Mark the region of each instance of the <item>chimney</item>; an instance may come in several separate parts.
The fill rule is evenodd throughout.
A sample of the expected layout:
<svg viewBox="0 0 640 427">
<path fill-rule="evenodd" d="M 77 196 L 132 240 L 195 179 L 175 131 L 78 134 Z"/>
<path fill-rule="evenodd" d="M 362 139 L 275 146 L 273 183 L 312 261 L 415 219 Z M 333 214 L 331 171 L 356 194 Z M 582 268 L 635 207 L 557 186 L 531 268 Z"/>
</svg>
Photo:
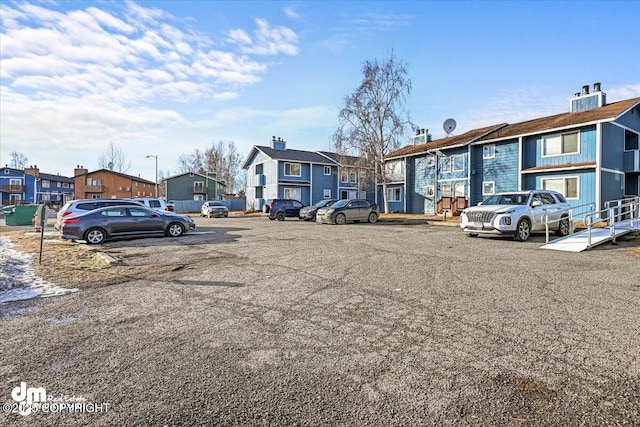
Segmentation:
<svg viewBox="0 0 640 427">
<path fill-rule="evenodd" d="M 280 150 L 285 151 L 286 149 L 286 143 L 284 139 L 280 137 L 273 137 L 272 141 L 271 142 L 271 148 L 275 150 Z"/>
<path fill-rule="evenodd" d="M 74 177 L 85 175 L 88 173 L 88 172 L 89 171 L 82 166 L 78 165 L 77 166 L 74 171 Z"/>
<path fill-rule="evenodd" d="M 599 82 L 595 83 L 594 83 L 593 87 L 593 91 L 594 93 L 602 91 L 601 90 L 601 83 Z"/>
<path fill-rule="evenodd" d="M 570 112 L 573 113 L 581 112 L 602 107 L 606 105 L 606 94 L 601 89 L 601 82 L 597 82 L 593 84 L 593 93 L 589 94 L 589 85 L 584 85 L 581 92 L 575 94 L 574 98 L 570 100 Z"/>
<path fill-rule="evenodd" d="M 29 167 L 24 169 L 24 173 L 28 175 L 33 176 L 37 178 L 39 178 L 39 171 L 36 164 L 32 166 L 30 165 Z"/>
<path fill-rule="evenodd" d="M 589 93 L 589 85 L 584 85 L 582 88 L 582 95 L 588 95 Z"/>
</svg>

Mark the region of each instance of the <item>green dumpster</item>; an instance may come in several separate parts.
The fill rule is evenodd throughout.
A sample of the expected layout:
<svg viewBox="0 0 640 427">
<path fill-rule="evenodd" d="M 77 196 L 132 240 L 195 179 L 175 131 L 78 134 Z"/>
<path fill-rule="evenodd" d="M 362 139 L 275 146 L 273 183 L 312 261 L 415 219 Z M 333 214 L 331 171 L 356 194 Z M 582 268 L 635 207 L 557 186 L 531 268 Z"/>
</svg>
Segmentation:
<svg viewBox="0 0 640 427">
<path fill-rule="evenodd" d="M 4 208 L 5 224 L 8 226 L 13 226 L 32 225 L 32 221 L 33 217 L 37 211 L 38 205 L 16 206 L 11 205 Z"/>
</svg>

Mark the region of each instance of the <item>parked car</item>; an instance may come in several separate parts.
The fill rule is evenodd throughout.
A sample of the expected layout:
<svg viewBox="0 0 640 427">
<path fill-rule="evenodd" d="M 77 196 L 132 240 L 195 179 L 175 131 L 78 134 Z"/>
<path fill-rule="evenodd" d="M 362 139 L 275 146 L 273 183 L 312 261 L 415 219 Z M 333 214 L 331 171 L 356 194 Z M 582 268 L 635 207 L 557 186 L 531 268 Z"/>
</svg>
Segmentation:
<svg viewBox="0 0 640 427">
<path fill-rule="evenodd" d="M 513 235 L 517 240 L 526 241 L 532 232 L 545 230 L 544 217 L 548 216 L 550 227 L 557 235 L 564 236 L 568 234 L 570 229 L 569 218 L 569 205 L 562 194 L 554 191 L 540 190 L 494 194 L 476 206 L 462 210 L 460 227 L 471 237 L 476 237 L 480 234 Z"/>
<path fill-rule="evenodd" d="M 229 213 L 227 206 L 223 203 L 219 201 L 206 201 L 201 207 L 201 216 L 210 218 L 215 217 L 228 217 Z"/>
<path fill-rule="evenodd" d="M 160 236 L 165 235 L 173 237 L 178 237 L 190 230 L 195 229 L 195 225 L 191 217 L 162 212 L 141 206 L 129 205 L 121 205 L 108 207 L 64 217 L 61 231 L 64 238 L 75 240 L 84 240 L 90 244 L 100 244 L 110 239 L 126 237 L 147 236 Z"/>
<path fill-rule="evenodd" d="M 308 220 L 312 221 L 316 221 L 316 213 L 319 208 L 327 207 L 338 201 L 335 199 L 326 199 L 318 202 L 314 205 L 304 207 L 300 210 L 299 214 L 299 218 L 308 221 Z"/>
<path fill-rule="evenodd" d="M 378 205 L 373 201 L 362 199 L 344 199 L 336 202 L 330 206 L 318 209 L 316 216 L 316 222 L 327 223 L 340 225 L 344 224 L 348 221 L 352 221 L 356 222 L 363 221 L 367 221 L 373 223 L 377 222 L 380 213 Z"/>
<path fill-rule="evenodd" d="M 173 200 L 171 200 L 166 203 L 167 210 L 170 212 L 175 212 L 175 201 Z"/>
<path fill-rule="evenodd" d="M 167 205 L 164 199 L 160 198 L 152 197 L 138 197 L 130 199 L 141 203 L 145 207 L 159 211 L 169 212 L 170 210 Z"/>
<path fill-rule="evenodd" d="M 270 220 L 284 221 L 286 217 L 294 217 L 299 218 L 300 211 L 304 206 L 300 201 L 292 199 L 271 199 L 267 213 Z"/>
<path fill-rule="evenodd" d="M 63 220 L 65 217 L 105 207 L 112 206 L 132 205 L 137 206 L 143 206 L 143 204 L 137 200 L 127 199 L 81 199 L 67 202 L 57 213 L 57 219 L 54 228 L 57 230 L 61 230 Z"/>
</svg>

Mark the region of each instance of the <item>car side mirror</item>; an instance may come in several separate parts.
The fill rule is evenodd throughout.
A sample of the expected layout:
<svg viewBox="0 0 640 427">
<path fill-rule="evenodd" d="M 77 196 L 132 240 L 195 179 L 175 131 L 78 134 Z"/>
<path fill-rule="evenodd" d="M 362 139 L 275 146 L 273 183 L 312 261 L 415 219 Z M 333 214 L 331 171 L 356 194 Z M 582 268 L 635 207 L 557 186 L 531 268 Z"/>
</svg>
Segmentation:
<svg viewBox="0 0 640 427">
<path fill-rule="evenodd" d="M 543 203 L 541 201 L 537 200 L 535 201 L 533 201 L 531 205 L 533 208 L 538 207 L 543 205 Z"/>
<path fill-rule="evenodd" d="M 484 202 L 479 202 L 478 201 L 477 206 L 481 206 L 483 203 Z"/>
<path fill-rule="evenodd" d="M 152 212 L 151 217 L 158 217 L 159 215 L 155 213 L 153 213 Z"/>
</svg>

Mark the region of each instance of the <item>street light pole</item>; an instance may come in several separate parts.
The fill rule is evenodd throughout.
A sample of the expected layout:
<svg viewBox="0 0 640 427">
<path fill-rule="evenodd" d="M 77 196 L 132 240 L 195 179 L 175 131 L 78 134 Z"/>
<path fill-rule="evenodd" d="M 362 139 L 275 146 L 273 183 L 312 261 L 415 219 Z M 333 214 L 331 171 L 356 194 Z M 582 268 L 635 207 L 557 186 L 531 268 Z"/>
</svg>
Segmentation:
<svg viewBox="0 0 640 427">
<path fill-rule="evenodd" d="M 146 158 L 154 158 L 155 160 L 155 196 L 157 199 L 158 195 L 158 155 L 147 155 Z"/>
</svg>

